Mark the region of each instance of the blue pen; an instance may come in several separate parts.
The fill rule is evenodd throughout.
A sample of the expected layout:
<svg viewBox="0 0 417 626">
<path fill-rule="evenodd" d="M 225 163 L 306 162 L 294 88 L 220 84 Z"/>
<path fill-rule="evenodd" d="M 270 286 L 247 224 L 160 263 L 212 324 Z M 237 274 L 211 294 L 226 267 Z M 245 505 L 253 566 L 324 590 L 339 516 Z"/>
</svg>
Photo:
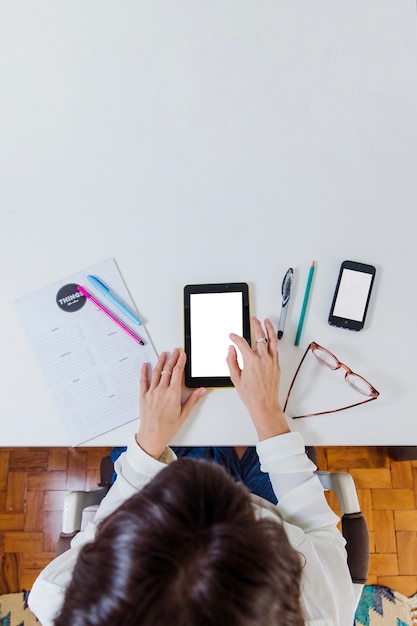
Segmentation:
<svg viewBox="0 0 417 626">
<path fill-rule="evenodd" d="M 87 277 L 89 281 L 93 284 L 96 289 L 106 297 L 136 324 L 141 326 L 141 320 L 122 303 L 119 299 L 114 296 L 109 288 L 99 279 L 95 276 L 89 274 Z"/>
</svg>

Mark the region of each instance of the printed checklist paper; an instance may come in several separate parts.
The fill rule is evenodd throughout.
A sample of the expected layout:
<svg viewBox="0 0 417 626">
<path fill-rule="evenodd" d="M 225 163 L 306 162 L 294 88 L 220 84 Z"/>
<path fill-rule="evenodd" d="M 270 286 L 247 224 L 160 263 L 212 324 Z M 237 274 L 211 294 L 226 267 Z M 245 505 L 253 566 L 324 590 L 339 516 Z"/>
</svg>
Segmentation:
<svg viewBox="0 0 417 626">
<path fill-rule="evenodd" d="M 51 392 L 68 433 L 71 445 L 80 444 L 138 418 L 139 406 L 139 386 L 140 370 L 143 363 L 148 362 L 153 368 L 158 358 L 144 326 L 134 324 L 104 296 L 94 293 L 98 300 L 136 334 L 142 338 L 146 345 L 140 345 L 89 300 L 74 296 L 78 284 L 87 286 L 87 274 L 93 274 L 103 280 L 130 310 L 136 311 L 126 286 L 114 260 L 110 259 L 102 263 L 31 294 L 23 297 L 16 302 L 19 314 L 30 339 Z"/>
</svg>

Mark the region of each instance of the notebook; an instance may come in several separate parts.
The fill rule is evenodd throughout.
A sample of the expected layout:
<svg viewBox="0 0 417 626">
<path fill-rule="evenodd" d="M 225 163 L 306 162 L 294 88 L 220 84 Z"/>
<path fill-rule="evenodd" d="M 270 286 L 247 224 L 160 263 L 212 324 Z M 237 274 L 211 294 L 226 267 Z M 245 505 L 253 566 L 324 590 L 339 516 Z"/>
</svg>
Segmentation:
<svg viewBox="0 0 417 626">
<path fill-rule="evenodd" d="M 27 332 L 51 393 L 56 403 L 58 413 L 66 428 L 71 445 L 80 445 L 139 417 L 139 380 L 142 363 L 149 362 L 151 371 L 158 358 L 145 327 L 134 323 L 103 295 L 96 291 L 86 278 L 90 274 L 95 275 L 107 285 L 118 299 L 133 312 L 138 313 L 114 259 L 109 259 L 84 271 L 72 275 L 16 301 L 18 313 Z M 78 284 L 84 287 L 113 314 L 144 341 L 144 345 L 140 345 L 90 300 L 76 296 Z"/>
</svg>

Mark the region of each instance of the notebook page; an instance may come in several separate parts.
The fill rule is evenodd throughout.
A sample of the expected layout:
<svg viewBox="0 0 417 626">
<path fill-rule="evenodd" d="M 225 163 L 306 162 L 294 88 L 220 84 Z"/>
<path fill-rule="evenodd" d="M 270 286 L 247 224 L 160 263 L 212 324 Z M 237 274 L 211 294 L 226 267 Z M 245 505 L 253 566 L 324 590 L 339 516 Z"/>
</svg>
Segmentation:
<svg viewBox="0 0 417 626">
<path fill-rule="evenodd" d="M 77 445 L 138 418 L 139 410 L 139 380 L 142 363 L 147 362 L 153 367 L 158 358 L 144 325 L 137 326 L 103 295 L 96 292 L 87 279 L 89 273 L 100 278 L 129 309 L 136 313 L 136 309 L 114 260 L 110 259 L 102 263 L 21 298 L 16 303 L 19 315 L 27 332 L 55 403 L 68 433 L 71 445 Z M 140 345 L 89 300 L 83 300 L 82 307 L 73 295 L 76 284 L 81 284 L 100 302 L 144 341 L 145 345 Z"/>
</svg>

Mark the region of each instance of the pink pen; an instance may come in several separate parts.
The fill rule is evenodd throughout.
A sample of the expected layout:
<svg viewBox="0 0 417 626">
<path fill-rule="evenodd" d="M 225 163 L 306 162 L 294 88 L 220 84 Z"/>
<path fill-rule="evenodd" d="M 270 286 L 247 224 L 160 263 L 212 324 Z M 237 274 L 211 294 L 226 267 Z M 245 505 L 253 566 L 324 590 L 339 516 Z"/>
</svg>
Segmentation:
<svg viewBox="0 0 417 626">
<path fill-rule="evenodd" d="M 78 285 L 77 288 L 79 292 L 87 298 L 91 300 L 97 307 L 117 324 L 121 328 L 130 336 L 141 345 L 145 345 L 145 343 L 139 336 L 134 333 L 124 324 L 87 291 L 80 285 Z"/>
</svg>

